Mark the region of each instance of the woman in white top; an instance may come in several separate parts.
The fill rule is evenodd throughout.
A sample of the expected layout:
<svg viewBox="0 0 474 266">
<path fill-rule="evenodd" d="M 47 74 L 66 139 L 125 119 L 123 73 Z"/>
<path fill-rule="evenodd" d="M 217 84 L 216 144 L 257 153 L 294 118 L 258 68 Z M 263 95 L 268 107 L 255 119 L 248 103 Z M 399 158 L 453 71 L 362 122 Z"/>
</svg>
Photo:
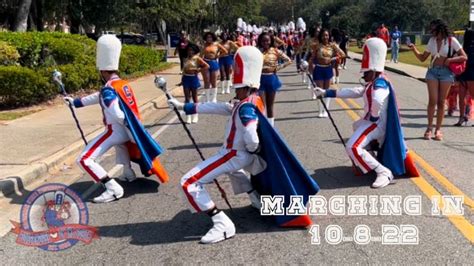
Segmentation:
<svg viewBox="0 0 474 266">
<path fill-rule="evenodd" d="M 410 47 L 418 59 L 423 62 L 431 55 L 430 65 L 426 74 L 426 81 L 428 88 L 429 100 L 427 113 L 428 117 L 428 127 L 423 137 L 428 140 L 432 137 L 433 120 L 435 110 L 437 107 L 436 125 L 435 127 L 434 140 L 442 140 L 443 136 L 440 130 L 444 116 L 445 101 L 451 86 L 454 82 L 454 75 L 448 67 L 450 63 L 467 61 L 467 57 L 460 44 L 456 38 L 450 36 L 450 32 L 445 22 L 439 19 L 430 22 L 431 32 L 432 36 L 429 41 L 426 50 L 422 53 L 419 52 L 415 45 L 412 44 Z"/>
</svg>

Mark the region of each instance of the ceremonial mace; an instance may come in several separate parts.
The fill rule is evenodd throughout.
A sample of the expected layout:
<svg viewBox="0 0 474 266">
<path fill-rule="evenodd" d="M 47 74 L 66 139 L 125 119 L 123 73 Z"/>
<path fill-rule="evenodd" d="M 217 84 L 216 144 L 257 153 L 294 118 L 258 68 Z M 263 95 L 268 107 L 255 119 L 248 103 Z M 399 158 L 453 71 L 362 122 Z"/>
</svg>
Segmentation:
<svg viewBox="0 0 474 266">
<path fill-rule="evenodd" d="M 182 118 L 179 111 L 176 107 L 177 106 L 173 106 L 173 109 L 175 113 L 185 130 L 188 136 L 193 144 L 201 159 L 204 161 L 205 159 L 200 149 L 186 124 Z M 155 86 L 164 92 L 168 100 L 173 98 L 173 96 L 168 92 L 166 79 L 161 76 L 155 76 L 155 81 L 154 79 Z M 233 211 L 232 207 L 226 195 L 226 193 L 219 183 L 215 178 L 214 182 L 216 185 L 221 194 L 221 196 L 232 211 Z"/>
<path fill-rule="evenodd" d="M 65 97 L 68 96 L 63 83 L 62 80 L 62 73 L 55 69 L 52 74 L 53 80 L 58 85 L 60 89 L 60 93 Z M 73 106 L 73 103 L 72 103 L 68 101 L 68 106 L 78 129 L 81 135 L 82 140 L 84 141 L 85 145 L 89 144 L 88 143 L 85 137 L 75 113 Z"/>
<path fill-rule="evenodd" d="M 323 107 L 327 113 L 330 120 L 337 134 L 345 149 L 346 149 L 346 144 L 333 118 L 324 101 L 323 102 L 323 97 L 319 96 L 320 97 L 317 97 L 320 101 Z M 308 73 L 308 63 L 304 60 L 301 65 L 302 65 L 303 70 L 306 74 L 309 80 L 311 85 L 315 88 L 317 87 L 310 73 Z M 353 160 L 351 159 L 353 169 L 356 175 L 360 175 L 362 174 L 355 164 Z"/>
</svg>

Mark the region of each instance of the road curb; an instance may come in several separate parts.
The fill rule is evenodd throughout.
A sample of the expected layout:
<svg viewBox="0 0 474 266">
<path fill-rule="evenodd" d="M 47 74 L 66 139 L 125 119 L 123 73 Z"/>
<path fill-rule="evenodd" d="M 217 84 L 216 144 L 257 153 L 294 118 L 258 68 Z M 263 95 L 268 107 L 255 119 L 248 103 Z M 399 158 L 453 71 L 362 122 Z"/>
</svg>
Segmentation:
<svg viewBox="0 0 474 266">
<path fill-rule="evenodd" d="M 27 168 L 20 171 L 16 174 L 4 179 L 0 183 L 0 199 L 7 197 L 13 193 L 20 194 L 24 188 L 34 182 L 40 182 L 46 179 L 45 175 L 51 170 L 55 169 L 72 156 L 76 155 L 84 148 L 84 144 L 82 140 L 77 140 L 63 149 L 47 157 L 40 161 L 30 164 Z M 160 102 L 166 99 L 165 93 L 148 101 L 139 107 L 142 117 L 148 117 L 154 109 L 156 110 L 159 103 Z M 97 128 L 92 130 L 86 137 L 87 139 L 91 139 L 99 135 L 103 130 L 103 126 L 98 126 Z M 172 92 L 181 87 L 175 87 L 169 91 Z"/>
</svg>

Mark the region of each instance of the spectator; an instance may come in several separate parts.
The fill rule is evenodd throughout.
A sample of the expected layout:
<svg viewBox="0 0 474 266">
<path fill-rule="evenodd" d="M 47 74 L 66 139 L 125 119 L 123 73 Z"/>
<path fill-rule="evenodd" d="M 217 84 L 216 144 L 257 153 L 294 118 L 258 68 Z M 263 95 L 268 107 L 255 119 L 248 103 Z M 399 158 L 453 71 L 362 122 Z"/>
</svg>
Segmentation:
<svg viewBox="0 0 474 266">
<path fill-rule="evenodd" d="M 377 33 L 377 37 L 382 39 L 387 45 L 387 47 L 390 47 L 390 35 L 388 30 L 385 26 L 384 23 L 382 23 L 377 30 L 376 35 Z"/>
<path fill-rule="evenodd" d="M 341 31 L 341 41 L 339 44 L 340 49 L 347 55 L 348 55 L 347 49 L 349 40 L 349 36 L 347 35 L 345 31 Z M 346 69 L 346 57 L 343 57 L 341 61 L 342 68 L 345 69 Z"/>
<path fill-rule="evenodd" d="M 186 59 L 188 56 L 187 51 L 188 53 L 188 48 L 189 42 L 188 37 L 185 31 L 181 31 L 180 34 L 180 39 L 174 53 L 174 56 L 176 56 L 176 54 L 179 54 L 180 63 L 181 71 L 183 70 L 184 63 Z"/>
<path fill-rule="evenodd" d="M 391 59 L 394 63 L 398 63 L 399 54 L 400 42 L 402 35 L 402 34 L 399 30 L 397 25 L 395 25 L 394 28 L 393 32 L 391 34 L 391 49 L 392 59 Z"/>
<path fill-rule="evenodd" d="M 463 97 L 466 93 L 468 91 L 471 97 L 474 98 L 474 31 L 471 29 L 465 31 L 463 49 L 467 57 L 467 63 L 465 72 L 459 76 L 460 90 L 459 99 L 460 117 L 458 123 L 455 124 L 455 126 L 462 126 L 463 123 L 467 124 L 469 118 L 468 116 L 468 112 L 466 112 L 466 104 Z"/>
<path fill-rule="evenodd" d="M 429 101 L 427 111 L 428 121 L 428 125 L 423 137 L 429 141 L 432 137 L 432 132 L 434 113 L 437 107 L 437 115 L 434 139 L 440 141 L 444 138 L 441 132 L 441 127 L 444 117 L 445 101 L 450 89 L 454 82 L 454 75 L 448 67 L 450 63 L 462 62 L 467 59 L 466 55 L 457 39 L 450 36 L 450 32 L 447 25 L 444 21 L 437 19 L 430 23 L 431 32 L 432 36 L 429 40 L 426 51 L 421 54 L 413 43 L 410 47 L 418 59 L 423 62 L 431 55 L 430 65 L 426 74 L 426 80 L 428 89 Z M 449 56 L 450 49 L 456 54 L 452 57 Z"/>
</svg>

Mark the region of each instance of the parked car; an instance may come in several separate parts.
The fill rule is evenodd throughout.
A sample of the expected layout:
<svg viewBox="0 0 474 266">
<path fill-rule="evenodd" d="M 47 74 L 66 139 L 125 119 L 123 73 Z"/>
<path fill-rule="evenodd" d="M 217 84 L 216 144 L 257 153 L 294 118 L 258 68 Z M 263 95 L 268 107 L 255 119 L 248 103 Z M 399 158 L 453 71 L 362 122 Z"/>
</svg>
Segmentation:
<svg viewBox="0 0 474 266">
<path fill-rule="evenodd" d="M 116 36 L 125 44 L 136 44 L 138 45 L 145 44 L 145 38 L 143 35 L 134 33 L 125 33 L 121 34 L 117 34 Z"/>
</svg>

